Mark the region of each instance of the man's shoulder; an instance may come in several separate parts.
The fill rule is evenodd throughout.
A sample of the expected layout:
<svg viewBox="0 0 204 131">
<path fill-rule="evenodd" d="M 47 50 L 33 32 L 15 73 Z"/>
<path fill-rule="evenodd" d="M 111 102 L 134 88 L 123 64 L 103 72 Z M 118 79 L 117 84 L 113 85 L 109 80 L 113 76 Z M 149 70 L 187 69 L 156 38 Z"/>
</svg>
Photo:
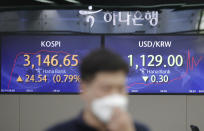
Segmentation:
<svg viewBox="0 0 204 131">
<path fill-rule="evenodd" d="M 150 130 L 146 125 L 135 121 L 134 123 L 136 130 L 137 131 L 150 131 Z"/>
<path fill-rule="evenodd" d="M 71 129 L 71 130 L 75 131 L 78 125 L 77 126 L 77 122 L 76 119 L 71 119 L 73 120 L 68 120 L 64 122 L 60 123 L 58 123 L 58 124 L 47 129 L 46 131 L 66 131 Z"/>
<path fill-rule="evenodd" d="M 47 131 L 65 131 L 69 130 L 76 131 L 80 130 L 79 127 L 80 129 L 80 124 L 78 119 L 75 118 L 75 119 L 68 120 L 64 122 L 58 124 L 46 130 Z M 146 125 L 136 121 L 135 120 L 134 124 L 136 131 L 150 131 L 148 127 Z"/>
</svg>

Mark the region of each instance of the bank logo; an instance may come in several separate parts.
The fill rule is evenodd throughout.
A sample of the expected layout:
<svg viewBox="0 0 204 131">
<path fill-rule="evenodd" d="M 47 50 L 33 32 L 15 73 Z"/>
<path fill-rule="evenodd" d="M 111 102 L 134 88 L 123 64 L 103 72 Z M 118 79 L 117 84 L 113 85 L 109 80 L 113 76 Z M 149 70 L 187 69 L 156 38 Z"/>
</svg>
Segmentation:
<svg viewBox="0 0 204 131">
<path fill-rule="evenodd" d="M 125 23 L 128 27 L 129 25 L 138 26 L 142 26 L 146 23 L 148 23 L 151 25 L 149 26 L 154 26 L 158 25 L 158 15 L 159 15 L 158 11 L 150 11 L 142 12 L 137 10 L 137 11 L 103 11 L 103 9 L 100 9 L 95 11 L 91 5 L 90 7 L 89 5 L 88 10 L 79 10 L 79 14 L 87 17 L 85 18 L 87 23 L 91 23 L 90 24 L 91 29 L 93 27 L 95 22 L 95 18 L 94 15 L 100 12 L 103 13 L 103 18 L 104 22 L 109 23 L 111 22 L 113 26 L 116 26 L 118 24 Z"/>
</svg>

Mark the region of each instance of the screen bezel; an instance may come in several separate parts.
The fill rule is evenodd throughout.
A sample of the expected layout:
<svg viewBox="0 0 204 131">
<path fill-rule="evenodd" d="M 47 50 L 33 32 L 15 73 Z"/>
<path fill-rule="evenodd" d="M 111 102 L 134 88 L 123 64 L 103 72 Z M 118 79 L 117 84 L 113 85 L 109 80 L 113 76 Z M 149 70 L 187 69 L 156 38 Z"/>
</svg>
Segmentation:
<svg viewBox="0 0 204 131">
<path fill-rule="evenodd" d="M 5 33 L 0 33 L 0 48 L 1 46 L 2 47 L 2 37 L 5 36 L 13 35 L 18 36 L 27 36 L 25 35 L 30 36 L 99 36 L 100 38 L 100 35 L 93 34 L 81 33 L 55 33 L 57 32 L 53 33 L 37 32 L 7 32 Z M 81 93 L 65 92 L 1 92 L 1 85 L 0 88 L 0 94 L 27 94 L 25 95 L 30 94 L 71 94 L 69 95 L 75 94 L 79 94 Z M 100 41 L 99 48 L 103 48 L 102 44 L 101 43 Z M 2 61 L 2 54 L 0 58 L 0 64 Z M 3 53 L 1 52 L 2 48 L 0 49 L 0 54 Z M 1 63 L 0 65 L 0 70 L 1 68 Z M 1 76 L 0 74 L 0 78 L 1 80 Z M 0 72 L 1 74 L 1 69 Z"/>
<path fill-rule="evenodd" d="M 130 33 L 130 34 L 125 33 L 117 34 L 110 34 L 90 33 L 81 33 L 77 32 L 73 33 L 67 32 L 51 32 L 47 31 L 45 32 L 1 32 L 0 35 L 0 46 L 1 48 L 2 43 L 1 38 L 2 40 L 2 36 L 13 35 L 20 35 L 18 36 L 24 35 L 35 36 L 39 35 L 50 36 L 54 35 L 55 36 L 59 35 L 70 36 L 74 36 L 72 35 L 79 36 L 100 36 L 100 48 L 106 48 L 105 41 L 106 36 L 204 36 L 203 34 L 175 34 L 171 33 L 165 34 L 134 34 Z M 16 95 L 20 94 L 25 95 L 33 94 L 34 95 L 79 95 L 80 93 L 61 92 L 1 92 L 1 90 L 0 91 L 0 95 L 3 94 Z M 204 95 L 204 93 L 128 93 L 128 95 Z M 1 63 L 2 58 L 2 54 L 0 58 L 0 63 Z M 0 53 L 1 53 L 2 48 L 1 50 L 0 48 Z M 1 68 L 1 64 L 0 64 L 0 68 Z M 0 78 L 1 80 L 1 76 L 0 74 Z M 1 69 L 0 71 L 1 74 Z M 1 85 L 0 88 L 1 89 Z"/>
</svg>

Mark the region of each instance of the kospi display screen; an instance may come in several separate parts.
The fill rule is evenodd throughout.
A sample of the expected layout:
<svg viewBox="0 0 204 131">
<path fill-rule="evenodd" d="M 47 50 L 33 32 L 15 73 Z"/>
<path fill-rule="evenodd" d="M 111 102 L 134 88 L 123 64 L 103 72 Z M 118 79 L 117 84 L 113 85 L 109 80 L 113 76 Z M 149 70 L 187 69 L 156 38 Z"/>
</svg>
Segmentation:
<svg viewBox="0 0 204 131">
<path fill-rule="evenodd" d="M 191 35 L 175 36 L 154 35 L 140 36 L 136 36 L 132 35 L 126 36 L 121 35 L 119 36 L 106 36 L 105 42 L 105 46 L 115 52 L 121 55 L 127 62 L 129 64 L 130 70 L 127 81 L 127 89 L 129 93 L 153 93 L 166 94 L 164 93 L 173 94 L 190 94 L 194 93 L 199 94 L 204 94 L 204 40 L 204 36 L 195 36 Z"/>
<path fill-rule="evenodd" d="M 26 93 L 30 92 L 35 93 L 78 93 L 80 92 L 78 87 L 80 78 L 78 67 L 79 67 L 80 59 L 92 50 L 96 48 L 100 48 L 100 36 L 86 35 L 2 35 L 1 38 L 1 92 L 8 93 L 13 93 L 17 92 Z"/>
</svg>

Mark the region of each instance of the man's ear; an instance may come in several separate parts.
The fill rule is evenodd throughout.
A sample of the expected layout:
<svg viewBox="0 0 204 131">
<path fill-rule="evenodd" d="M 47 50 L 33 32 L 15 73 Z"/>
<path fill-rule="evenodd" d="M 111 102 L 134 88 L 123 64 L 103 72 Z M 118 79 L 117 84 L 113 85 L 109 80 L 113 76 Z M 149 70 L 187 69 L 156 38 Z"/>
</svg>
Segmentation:
<svg viewBox="0 0 204 131">
<path fill-rule="evenodd" d="M 88 86 L 87 82 L 83 81 L 80 81 L 80 87 L 79 85 L 80 93 L 80 98 L 81 96 L 82 100 L 86 100 L 88 96 L 88 92 L 87 89 L 88 91 L 87 86 Z"/>
</svg>

